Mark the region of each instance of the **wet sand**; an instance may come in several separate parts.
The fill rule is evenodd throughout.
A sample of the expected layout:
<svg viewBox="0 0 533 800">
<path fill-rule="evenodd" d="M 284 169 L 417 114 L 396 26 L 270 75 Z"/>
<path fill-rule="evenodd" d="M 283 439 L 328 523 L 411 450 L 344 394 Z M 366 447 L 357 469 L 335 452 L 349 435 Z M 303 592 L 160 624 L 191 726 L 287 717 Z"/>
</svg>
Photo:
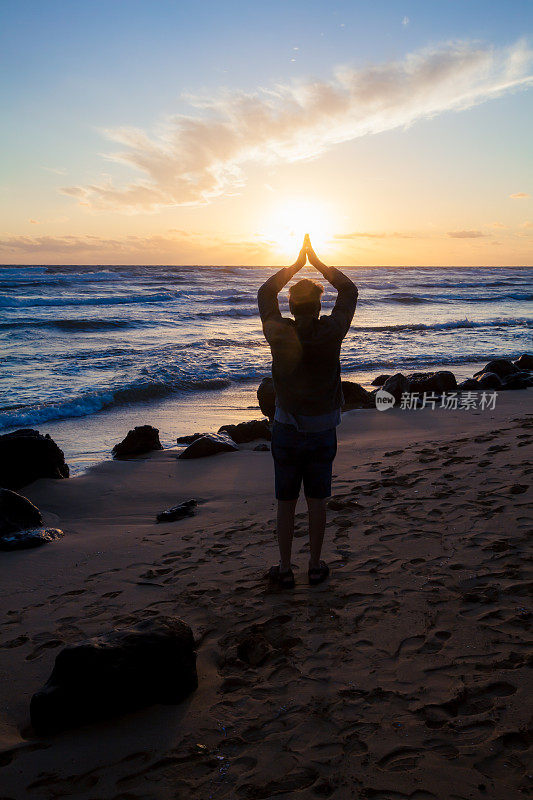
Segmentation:
<svg viewBox="0 0 533 800">
<path fill-rule="evenodd" d="M 314 588 L 307 586 L 307 533 L 304 501 L 300 501 L 293 555 L 297 585 L 293 592 L 270 592 L 262 575 L 277 559 L 271 454 L 248 449 L 196 461 L 176 461 L 177 450 L 165 450 L 131 462 L 106 462 L 69 481 L 42 480 L 21 491 L 41 508 L 47 524 L 62 527 L 65 539 L 37 550 L 2 554 L 0 646 L 0 798 L 146 799 L 151 798 L 371 798 L 375 800 L 445 800 L 489 797 L 509 800 L 526 796 L 531 783 L 531 694 L 528 601 L 532 585 L 526 556 L 532 528 L 531 495 L 533 409 L 531 390 L 499 394 L 495 411 L 355 411 L 343 415 L 324 553 L 332 572 L 329 582 Z M 177 615 L 191 625 L 197 641 L 199 689 L 179 706 L 157 706 L 51 737 L 36 738 L 29 729 L 29 699 L 48 677 L 60 647 L 90 635 L 161 614 Z M 156 526 L 155 513 L 191 497 L 200 500 L 195 517 Z M 252 632 L 268 653 L 262 664 L 249 664 L 237 657 L 236 647 Z"/>
</svg>

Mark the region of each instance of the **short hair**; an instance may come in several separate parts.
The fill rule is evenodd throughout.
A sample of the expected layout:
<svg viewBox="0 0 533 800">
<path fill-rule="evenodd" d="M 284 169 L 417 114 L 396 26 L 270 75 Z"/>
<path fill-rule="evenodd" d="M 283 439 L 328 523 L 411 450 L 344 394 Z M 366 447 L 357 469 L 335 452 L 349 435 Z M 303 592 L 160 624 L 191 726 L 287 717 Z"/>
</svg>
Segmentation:
<svg viewBox="0 0 533 800">
<path fill-rule="evenodd" d="M 289 302 L 290 308 L 293 313 L 304 314 L 313 314 L 320 310 L 321 296 L 324 290 L 322 285 L 318 282 L 307 278 L 300 280 L 289 288 Z"/>
</svg>

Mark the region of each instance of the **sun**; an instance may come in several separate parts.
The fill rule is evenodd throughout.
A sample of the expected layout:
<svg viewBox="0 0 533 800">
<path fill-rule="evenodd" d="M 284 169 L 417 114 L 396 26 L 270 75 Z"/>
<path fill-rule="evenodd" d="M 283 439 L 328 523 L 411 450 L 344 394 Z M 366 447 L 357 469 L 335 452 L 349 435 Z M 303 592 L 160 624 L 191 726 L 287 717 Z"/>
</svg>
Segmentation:
<svg viewBox="0 0 533 800">
<path fill-rule="evenodd" d="M 333 213 L 328 204 L 307 197 L 287 199 L 275 205 L 267 215 L 261 228 L 261 236 L 271 244 L 273 249 L 285 258 L 295 260 L 302 244 L 305 233 L 309 233 L 312 245 L 318 255 L 327 256 L 327 252 L 331 249 L 331 242 L 333 235 Z"/>
</svg>

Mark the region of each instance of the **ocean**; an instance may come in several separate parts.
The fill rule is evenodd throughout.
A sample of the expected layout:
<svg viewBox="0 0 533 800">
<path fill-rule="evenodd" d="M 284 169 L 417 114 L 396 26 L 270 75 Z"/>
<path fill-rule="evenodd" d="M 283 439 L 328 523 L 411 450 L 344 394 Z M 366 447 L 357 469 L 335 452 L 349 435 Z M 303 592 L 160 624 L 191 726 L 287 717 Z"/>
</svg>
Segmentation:
<svg viewBox="0 0 533 800">
<path fill-rule="evenodd" d="M 216 430 L 220 424 L 257 417 L 255 389 L 270 368 L 270 351 L 263 338 L 256 303 L 257 289 L 276 268 L 167 266 L 5 266 L 0 268 L 0 431 L 30 426 L 53 435 L 76 472 L 109 455 L 110 448 L 135 424 L 153 424 L 160 428 L 163 445 L 172 445 L 177 436 L 197 430 Z M 344 269 L 359 287 L 359 301 L 352 327 L 343 345 L 341 362 L 344 376 L 367 386 L 377 373 L 451 368 L 461 379 L 493 357 L 515 357 L 531 349 L 533 318 L 533 270 L 529 268 L 376 267 Z M 327 314 L 335 301 L 336 291 L 326 283 L 322 311 Z M 308 266 L 295 276 L 322 278 Z M 280 296 L 281 312 L 289 315 L 286 290 Z"/>
</svg>

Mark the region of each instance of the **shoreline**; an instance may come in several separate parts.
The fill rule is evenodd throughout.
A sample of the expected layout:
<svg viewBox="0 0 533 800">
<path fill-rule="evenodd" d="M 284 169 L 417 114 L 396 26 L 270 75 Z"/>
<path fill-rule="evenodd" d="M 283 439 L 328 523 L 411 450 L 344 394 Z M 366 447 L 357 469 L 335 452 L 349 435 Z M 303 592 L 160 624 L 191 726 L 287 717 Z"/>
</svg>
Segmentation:
<svg viewBox="0 0 533 800">
<path fill-rule="evenodd" d="M 19 425 L 0 430 L 0 434 L 9 433 L 18 429 L 31 427 L 50 435 L 64 452 L 73 476 L 78 475 L 97 464 L 112 459 L 111 448 L 123 438 L 129 430 L 139 425 L 149 424 L 159 429 L 161 442 L 165 449 L 175 446 L 177 437 L 191 434 L 196 431 L 215 432 L 224 424 L 232 424 L 254 418 L 262 417 L 257 401 L 256 391 L 261 378 L 249 382 L 233 385 L 226 388 L 166 397 L 129 405 L 111 407 L 86 416 L 74 417 L 40 423 Z M 469 361 L 462 364 L 438 365 L 438 370 L 452 370 L 459 381 L 471 376 L 485 362 Z M 374 389 L 371 383 L 380 370 L 343 371 L 341 378 L 359 383 L 366 389 Z M 391 367 L 386 370 L 394 374 L 398 369 Z"/>
<path fill-rule="evenodd" d="M 46 524 L 62 527 L 66 537 L 39 550 L 4 553 L 5 579 L 0 590 L 5 613 L 0 632 L 1 775 L 6 797 L 17 798 L 28 792 L 44 800 L 58 795 L 109 798 L 143 787 L 143 796 L 166 798 L 170 789 L 199 798 L 266 797 L 301 790 L 344 800 L 368 790 L 381 799 L 395 792 L 447 799 L 455 794 L 478 796 L 480 783 L 494 799 L 518 796 L 527 779 L 521 730 L 528 719 L 526 654 L 524 648 L 526 575 L 523 562 L 528 532 L 533 409 L 528 391 L 500 393 L 495 411 L 393 410 L 382 413 L 345 412 L 339 431 L 339 451 L 334 467 L 334 495 L 346 507 L 328 512 L 324 556 L 333 568 L 330 581 L 312 591 L 305 581 L 307 550 L 305 505 L 299 500 L 294 552 L 297 584 L 294 593 L 267 593 L 262 575 L 277 556 L 271 454 L 244 450 L 195 461 L 176 460 L 177 447 L 127 461 L 104 461 L 82 475 L 65 480 L 40 480 L 20 491 L 42 509 Z M 128 625 L 161 613 L 176 614 L 192 626 L 198 645 L 199 689 L 179 706 L 157 706 L 47 738 L 34 738 L 28 728 L 29 697 L 46 681 L 60 647 L 113 627 Z M 266 663 L 255 667 L 232 660 L 232 645 L 259 623 L 271 647 Z M 189 497 L 200 500 L 196 515 L 168 525 L 155 525 L 155 513 Z M 509 491 L 513 483 L 529 486 L 521 495 Z"/>
</svg>

